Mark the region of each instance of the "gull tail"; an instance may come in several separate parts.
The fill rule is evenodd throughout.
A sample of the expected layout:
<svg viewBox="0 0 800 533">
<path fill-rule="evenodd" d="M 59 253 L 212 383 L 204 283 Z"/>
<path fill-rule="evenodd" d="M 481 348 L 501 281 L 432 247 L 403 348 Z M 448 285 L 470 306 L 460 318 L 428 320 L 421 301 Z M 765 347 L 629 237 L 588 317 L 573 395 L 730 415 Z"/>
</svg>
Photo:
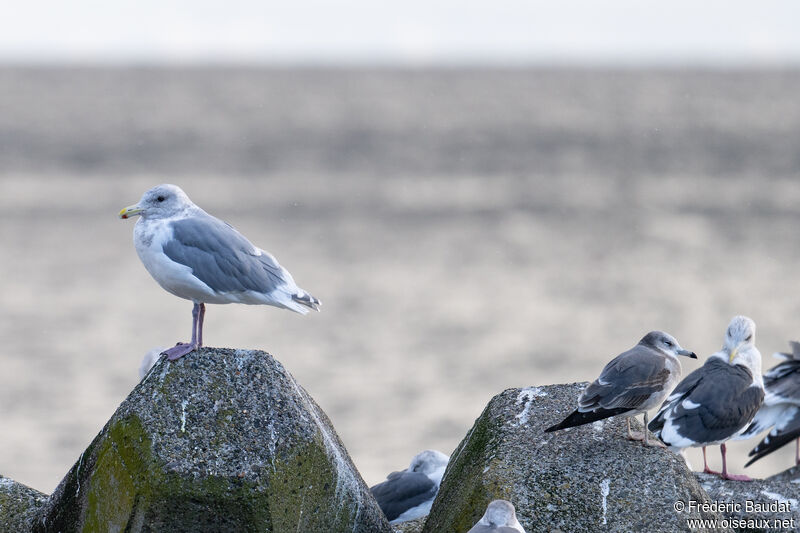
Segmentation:
<svg viewBox="0 0 800 533">
<path fill-rule="evenodd" d="M 304 306 L 316 311 L 320 311 L 321 301 L 310 294 L 306 292 L 301 290 L 302 291 L 292 295 L 292 300 Z"/>
<path fill-rule="evenodd" d="M 631 408 L 620 408 L 606 409 L 600 408 L 595 410 L 583 412 L 576 410 L 561 422 L 544 430 L 546 432 L 550 432 L 558 430 L 582 425 L 624 413 L 630 412 Z"/>
</svg>

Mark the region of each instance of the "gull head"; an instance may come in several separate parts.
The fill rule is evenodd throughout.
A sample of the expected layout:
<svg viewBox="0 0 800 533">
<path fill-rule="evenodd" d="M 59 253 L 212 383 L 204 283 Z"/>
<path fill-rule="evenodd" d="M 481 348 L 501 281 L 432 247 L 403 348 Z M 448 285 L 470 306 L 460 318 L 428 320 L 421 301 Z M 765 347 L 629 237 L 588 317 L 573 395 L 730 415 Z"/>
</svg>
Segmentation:
<svg viewBox="0 0 800 533">
<path fill-rule="evenodd" d="M 515 507 L 509 502 L 505 500 L 493 500 L 488 506 L 484 515 L 479 523 L 492 526 L 505 526 L 512 527 L 517 521 L 515 513 Z"/>
<path fill-rule="evenodd" d="M 727 355 L 729 364 L 742 364 L 754 370 L 757 368 L 760 374 L 760 353 L 755 346 L 755 338 L 756 326 L 753 320 L 744 316 L 736 316 L 731 321 L 727 329 L 724 341 L 723 350 Z"/>
<path fill-rule="evenodd" d="M 119 214 L 120 218 L 125 219 L 139 215 L 146 219 L 153 219 L 168 218 L 176 215 L 194 206 L 194 205 L 188 197 L 179 187 L 169 184 L 163 184 L 152 188 L 145 192 L 140 200 L 137 204 L 122 209 Z"/>
<path fill-rule="evenodd" d="M 684 349 L 680 346 L 676 339 L 667 333 L 660 331 L 651 331 L 641 339 L 640 344 L 659 351 L 665 354 L 676 356 L 680 355 L 695 359 L 697 358 L 696 353 Z"/>
<path fill-rule="evenodd" d="M 450 458 L 443 453 L 436 450 L 426 450 L 416 455 L 412 460 L 407 470 L 409 472 L 416 472 L 424 474 L 430 478 L 436 480 L 435 482 L 440 482 Z"/>
</svg>

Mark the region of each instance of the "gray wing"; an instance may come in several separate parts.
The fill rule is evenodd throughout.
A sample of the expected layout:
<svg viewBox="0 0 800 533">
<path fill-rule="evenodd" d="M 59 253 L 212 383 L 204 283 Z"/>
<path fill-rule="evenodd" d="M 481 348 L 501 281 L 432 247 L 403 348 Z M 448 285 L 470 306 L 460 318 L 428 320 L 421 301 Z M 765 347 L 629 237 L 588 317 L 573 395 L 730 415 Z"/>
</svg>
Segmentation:
<svg viewBox="0 0 800 533">
<path fill-rule="evenodd" d="M 727 439 L 751 421 L 760 407 L 765 394 L 761 388 L 752 386 L 754 378 L 748 369 L 740 365 L 731 365 L 716 357 L 710 359 L 700 368 L 693 372 L 680 383 L 649 426 L 650 430 L 657 431 L 663 428 L 665 415 L 669 417 L 677 427 L 678 434 L 697 443 L 717 441 Z"/>
<path fill-rule="evenodd" d="M 437 490 L 435 483 L 426 475 L 421 473 L 404 471 L 391 473 L 386 481 L 369 488 L 388 520 L 394 520 L 406 511 L 423 503 L 435 497 Z"/>
<path fill-rule="evenodd" d="M 619 355 L 606 365 L 598 378 L 585 389 L 579 401 L 579 410 L 610 409 L 617 409 L 621 408 L 636 409 L 646 402 L 655 393 L 662 392 L 671 374 L 666 367 L 665 356 L 645 346 L 638 345 Z"/>
<path fill-rule="evenodd" d="M 174 237 L 163 245 L 163 251 L 171 260 L 190 267 L 194 275 L 218 293 L 253 291 L 264 293 L 269 293 L 282 284 L 293 283 L 289 275 L 270 254 L 264 252 L 260 255 L 254 255 L 255 246 L 231 226 L 205 213 L 201 213 L 192 217 L 171 222 Z"/>
<path fill-rule="evenodd" d="M 776 422 L 773 430 L 756 446 L 748 454 L 753 458 L 744 466 L 748 466 L 754 462 L 800 437 L 800 407 L 795 407 L 785 410 L 781 418 Z"/>
<path fill-rule="evenodd" d="M 777 365 L 764 374 L 763 378 L 769 401 L 772 404 L 778 401 L 784 401 L 800 405 L 800 361 L 796 360 L 789 360 Z"/>
</svg>

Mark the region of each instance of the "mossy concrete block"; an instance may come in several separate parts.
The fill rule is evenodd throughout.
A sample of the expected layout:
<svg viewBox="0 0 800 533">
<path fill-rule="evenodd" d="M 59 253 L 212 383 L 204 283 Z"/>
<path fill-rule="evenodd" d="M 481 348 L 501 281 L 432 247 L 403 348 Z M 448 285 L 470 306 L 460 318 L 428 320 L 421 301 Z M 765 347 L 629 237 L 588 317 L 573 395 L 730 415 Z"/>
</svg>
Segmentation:
<svg viewBox="0 0 800 533">
<path fill-rule="evenodd" d="M 380 533 L 392 531 L 323 411 L 273 356 L 261 351 L 203 348 L 173 363 L 162 358 L 126 399 L 55 490 L 35 526 L 35 532 L 207 532 L 218 531 L 257 532 L 311 531 Z"/>
<path fill-rule="evenodd" d="M 507 499 L 515 505 L 518 520 L 528 532 L 560 530 L 569 532 L 704 531 L 687 525 L 686 518 L 723 518 L 715 513 L 693 511 L 675 512 L 675 502 L 701 501 L 708 498 L 681 457 L 666 450 L 643 446 L 625 439 L 625 418 L 610 419 L 554 433 L 544 433 L 545 428 L 560 421 L 574 409 L 585 383 L 569 384 L 506 390 L 492 399 L 467 435 L 452 455 L 439 492 L 423 530 L 427 533 L 461 533 L 469 530 L 481 517 L 491 499 Z"/>
<path fill-rule="evenodd" d="M 0 475 L 0 533 L 26 533 L 31 531 L 35 517 L 46 502 L 47 495 L 11 479 Z"/>
<path fill-rule="evenodd" d="M 716 475 L 697 473 L 695 475 L 709 496 L 709 501 L 717 503 L 723 510 L 725 517 L 729 519 L 728 523 L 737 531 L 760 532 L 775 532 L 800 531 L 800 485 L 798 480 L 785 475 L 778 475 L 765 479 L 759 479 L 749 482 L 742 482 L 722 479 Z"/>
</svg>

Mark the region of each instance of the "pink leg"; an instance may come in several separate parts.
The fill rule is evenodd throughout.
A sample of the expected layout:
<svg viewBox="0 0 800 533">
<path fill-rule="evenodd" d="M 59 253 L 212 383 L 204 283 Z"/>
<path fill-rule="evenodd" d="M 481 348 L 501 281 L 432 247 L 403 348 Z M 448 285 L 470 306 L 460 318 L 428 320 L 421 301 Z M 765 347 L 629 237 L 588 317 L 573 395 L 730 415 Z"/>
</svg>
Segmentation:
<svg viewBox="0 0 800 533">
<path fill-rule="evenodd" d="M 203 338 L 203 324 L 205 312 L 205 307 L 204 303 L 199 303 L 199 312 L 197 332 L 197 346 L 202 348 L 203 344 L 202 336 Z"/>
<path fill-rule="evenodd" d="M 204 304 L 195 303 L 193 307 L 192 316 L 193 316 L 192 331 L 192 339 L 190 343 L 179 343 L 175 346 L 164 351 L 162 354 L 166 355 L 169 360 L 176 360 L 197 349 L 202 344 L 198 344 L 198 329 L 202 329 L 202 316 L 204 313 Z M 202 332 L 200 334 L 202 337 Z"/>
<path fill-rule="evenodd" d="M 726 456 L 726 446 L 723 442 L 720 446 L 722 457 L 722 461 L 723 467 L 722 471 L 721 476 L 724 479 L 740 481 L 753 481 L 753 479 L 745 475 L 736 475 L 727 473 Z"/>
<path fill-rule="evenodd" d="M 704 468 L 703 472 L 711 474 L 719 475 L 722 473 L 715 471 L 711 470 L 707 463 L 707 455 L 706 448 L 704 445 L 702 448 L 704 460 Z"/>
</svg>

